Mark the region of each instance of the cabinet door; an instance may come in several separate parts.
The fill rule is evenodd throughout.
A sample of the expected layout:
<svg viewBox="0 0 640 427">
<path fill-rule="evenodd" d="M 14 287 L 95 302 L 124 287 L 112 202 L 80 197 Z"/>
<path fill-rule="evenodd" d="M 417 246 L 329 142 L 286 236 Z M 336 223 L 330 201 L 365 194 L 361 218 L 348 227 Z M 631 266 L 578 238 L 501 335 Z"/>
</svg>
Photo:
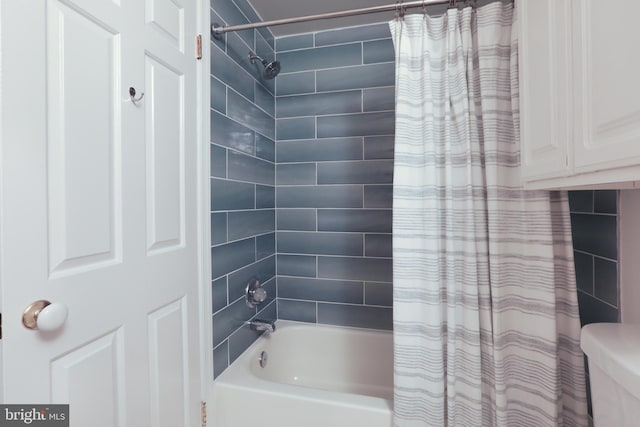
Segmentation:
<svg viewBox="0 0 640 427">
<path fill-rule="evenodd" d="M 571 97 L 572 90 L 569 75 L 571 57 L 570 50 L 570 0 L 523 0 L 518 2 L 519 38 L 519 48 L 521 127 L 522 176 L 524 181 L 567 176 L 571 171 L 570 157 L 572 124 Z"/>
<path fill-rule="evenodd" d="M 637 82 L 640 75 L 640 55 L 638 55 L 640 3 L 635 0 L 620 0 L 613 3 L 599 0 L 573 0 L 575 92 L 575 173 L 581 173 L 640 164 L 640 87 Z"/>
</svg>

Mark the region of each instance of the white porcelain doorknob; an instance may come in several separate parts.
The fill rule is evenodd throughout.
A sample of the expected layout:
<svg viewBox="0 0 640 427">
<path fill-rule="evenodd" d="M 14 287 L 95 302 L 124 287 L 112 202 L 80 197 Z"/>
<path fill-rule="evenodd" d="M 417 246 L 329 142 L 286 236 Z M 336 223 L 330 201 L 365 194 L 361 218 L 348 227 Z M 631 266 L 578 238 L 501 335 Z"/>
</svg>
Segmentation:
<svg viewBox="0 0 640 427">
<path fill-rule="evenodd" d="M 39 300 L 28 306 L 23 313 L 23 325 L 28 329 L 44 331 L 53 331 L 61 328 L 64 324 L 68 316 L 68 308 L 63 303 L 54 303 L 44 300 Z"/>
</svg>

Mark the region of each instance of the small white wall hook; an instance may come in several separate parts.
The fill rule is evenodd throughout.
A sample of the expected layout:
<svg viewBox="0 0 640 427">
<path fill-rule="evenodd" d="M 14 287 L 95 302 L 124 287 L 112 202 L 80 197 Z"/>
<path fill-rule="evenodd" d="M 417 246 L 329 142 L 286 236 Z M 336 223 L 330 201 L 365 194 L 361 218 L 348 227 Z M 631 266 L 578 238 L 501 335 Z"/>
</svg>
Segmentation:
<svg viewBox="0 0 640 427">
<path fill-rule="evenodd" d="M 137 102 L 141 101 L 144 96 L 144 92 L 141 92 L 139 96 L 139 97 L 136 98 L 136 90 L 134 87 L 130 87 L 129 89 L 129 93 L 131 100 L 131 102 L 135 105 L 137 105 Z"/>
</svg>

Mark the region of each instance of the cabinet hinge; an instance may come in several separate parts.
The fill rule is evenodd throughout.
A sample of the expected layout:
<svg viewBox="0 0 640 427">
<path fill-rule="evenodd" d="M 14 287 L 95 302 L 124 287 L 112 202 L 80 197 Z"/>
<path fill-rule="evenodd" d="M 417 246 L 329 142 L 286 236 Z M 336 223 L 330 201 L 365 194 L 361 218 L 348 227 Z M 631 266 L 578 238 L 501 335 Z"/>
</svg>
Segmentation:
<svg viewBox="0 0 640 427">
<path fill-rule="evenodd" d="M 201 401 L 201 423 L 202 427 L 206 427 L 207 423 L 207 406 L 206 401 Z"/>
<path fill-rule="evenodd" d="M 202 58 L 202 35 L 198 35 L 197 37 L 196 35 L 196 50 L 195 55 L 197 60 L 201 60 Z"/>
</svg>

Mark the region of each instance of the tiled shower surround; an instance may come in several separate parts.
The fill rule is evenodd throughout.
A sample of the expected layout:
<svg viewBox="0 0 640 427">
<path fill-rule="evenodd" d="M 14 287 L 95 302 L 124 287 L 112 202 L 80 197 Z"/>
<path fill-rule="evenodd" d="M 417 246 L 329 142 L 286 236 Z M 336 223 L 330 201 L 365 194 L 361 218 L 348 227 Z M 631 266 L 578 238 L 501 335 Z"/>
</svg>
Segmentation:
<svg viewBox="0 0 640 427">
<path fill-rule="evenodd" d="M 394 111 L 394 54 L 387 23 L 272 39 L 268 29 L 242 31 L 211 39 L 211 211 L 214 377 L 218 375 L 259 336 L 243 323 L 250 318 L 283 319 L 381 329 L 392 328 L 392 282 L 391 235 Z M 579 191 L 570 194 L 580 308 L 583 323 L 595 321 L 617 321 L 617 192 Z M 260 20 L 245 0 L 212 0 L 211 22 L 232 25 Z M 244 286 L 256 276 L 269 292 L 269 299 L 256 309 L 248 309 L 243 300 Z M 260 64 L 251 65 L 248 59 L 249 48 L 270 61 L 277 55 L 283 70 L 275 80 L 262 80 Z"/>
<path fill-rule="evenodd" d="M 387 23 L 278 38 L 276 42 L 277 57 L 283 67 L 276 83 L 276 176 L 278 317 L 284 319 L 391 330 L 392 320 L 391 205 L 392 199 L 394 110 L 394 52 Z"/>
<path fill-rule="evenodd" d="M 618 225 L 617 216 L 618 192 L 614 190 L 600 190 L 598 191 L 573 191 L 569 193 L 576 274 L 579 303 L 581 311 L 581 324 L 600 322 L 619 322 L 618 240 L 617 231 Z"/>
<path fill-rule="evenodd" d="M 276 319 L 275 190 L 275 122 L 274 81 L 262 81 L 260 64 L 250 64 L 248 54 L 250 49 L 267 58 L 273 58 L 273 36 L 265 29 L 236 32 L 212 38 L 211 49 L 211 232 L 214 376 L 218 375 L 259 336 L 243 323 L 257 314 L 261 318 Z M 211 22 L 230 25 L 259 21 L 253 10 L 245 0 L 212 0 Z M 263 284 L 269 295 L 268 299 L 256 309 L 246 307 L 243 297 L 246 283 L 256 276 Z"/>
<path fill-rule="evenodd" d="M 277 39 L 276 52 L 268 29 L 245 31 L 211 39 L 211 182 L 212 270 L 214 373 L 216 377 L 258 337 L 243 323 L 253 317 L 285 319 L 390 330 L 392 325 L 391 244 L 391 197 L 394 120 L 394 56 L 387 23 Z M 211 22 L 231 25 L 259 20 L 244 0 L 212 0 Z M 243 288 L 255 276 L 265 285 L 270 298 L 253 311 L 244 305 Z M 274 81 L 260 78 L 261 65 L 248 62 L 249 48 L 270 61 L 276 54 L 283 71 Z"/>
<path fill-rule="evenodd" d="M 618 322 L 620 317 L 619 307 L 618 242 L 618 192 L 614 190 L 601 190 L 597 191 L 586 190 L 569 192 L 576 278 L 581 325 L 599 322 Z M 588 409 L 592 415 L 588 370 L 587 371 Z"/>
</svg>

